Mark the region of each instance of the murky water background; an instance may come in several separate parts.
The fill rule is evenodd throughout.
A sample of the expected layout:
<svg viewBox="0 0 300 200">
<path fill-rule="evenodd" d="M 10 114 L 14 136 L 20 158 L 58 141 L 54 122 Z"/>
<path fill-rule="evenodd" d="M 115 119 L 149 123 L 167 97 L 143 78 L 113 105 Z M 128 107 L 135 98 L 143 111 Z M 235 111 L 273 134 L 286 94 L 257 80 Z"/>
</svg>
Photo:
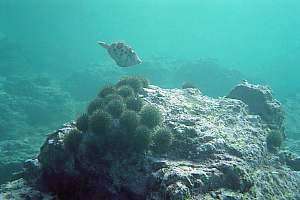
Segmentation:
<svg viewBox="0 0 300 200">
<path fill-rule="evenodd" d="M 251 1 L 219 0 L 153 0 L 149 1 L 133 0 L 129 1 L 119 0 L 91 0 L 87 1 L 73 0 L 51 0 L 46 1 L 30 0 L 26 1 L 10 0 L 1 0 L 0 5 L 0 123 L 0 141 L 2 149 L 19 144 L 18 148 L 5 151 L 8 157 L 17 162 L 36 152 L 46 133 L 78 115 L 86 103 L 101 85 L 114 81 L 126 74 L 140 74 L 149 78 L 152 83 L 165 87 L 180 87 L 183 81 L 191 81 L 209 96 L 225 96 L 231 87 L 242 79 L 247 79 L 255 83 L 271 85 L 277 98 L 282 102 L 287 114 L 287 123 L 288 147 L 299 153 L 300 124 L 300 83 L 299 79 L 300 69 L 300 22 L 299 18 L 300 2 L 293 0 L 282 1 L 278 0 Z M 125 41 L 132 45 L 145 62 L 141 65 L 130 69 L 118 68 L 101 48 L 95 43 L 99 40 L 110 42 L 118 40 Z M 5 160 L 0 163 L 11 162 Z"/>
</svg>

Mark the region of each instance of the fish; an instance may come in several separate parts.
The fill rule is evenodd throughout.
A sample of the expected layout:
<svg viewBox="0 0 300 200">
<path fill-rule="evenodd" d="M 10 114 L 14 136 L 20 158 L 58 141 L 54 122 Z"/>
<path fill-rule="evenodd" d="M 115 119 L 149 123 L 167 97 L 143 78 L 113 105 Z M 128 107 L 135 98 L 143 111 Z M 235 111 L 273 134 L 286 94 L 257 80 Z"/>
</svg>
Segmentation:
<svg viewBox="0 0 300 200">
<path fill-rule="evenodd" d="M 102 41 L 98 41 L 97 43 L 102 47 L 107 50 L 107 51 L 110 56 L 115 62 L 119 67 L 129 67 L 137 65 L 142 63 L 142 61 L 141 59 L 133 49 L 127 44 L 123 42 L 115 42 L 111 44 L 108 44 Z"/>
</svg>

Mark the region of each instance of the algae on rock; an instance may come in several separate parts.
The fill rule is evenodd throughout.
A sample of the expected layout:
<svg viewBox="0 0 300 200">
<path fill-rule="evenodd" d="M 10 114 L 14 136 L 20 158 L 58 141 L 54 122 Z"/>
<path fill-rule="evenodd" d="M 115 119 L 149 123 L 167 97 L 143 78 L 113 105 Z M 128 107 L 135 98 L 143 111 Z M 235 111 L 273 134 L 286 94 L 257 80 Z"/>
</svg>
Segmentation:
<svg viewBox="0 0 300 200">
<path fill-rule="evenodd" d="M 120 147 L 99 144 L 96 148 L 105 148 L 106 154 L 94 154 L 89 148 L 93 148 L 88 141 L 82 141 L 77 154 L 71 154 L 65 151 L 64 138 L 76 128 L 75 124 L 67 124 L 61 129 L 49 135 L 41 149 L 38 159 L 39 166 L 37 171 L 42 175 L 35 177 L 47 186 L 49 190 L 66 199 L 144 199 L 149 200 L 172 199 L 272 199 L 295 199 L 299 198 L 300 173 L 284 164 L 288 160 L 276 153 L 268 152 L 266 140 L 270 127 L 256 114 L 249 112 L 249 106 L 239 100 L 227 98 L 214 99 L 201 94 L 198 89 L 163 89 L 152 85 L 147 88 L 140 95 L 146 105 L 156 107 L 162 115 L 162 126 L 170 128 L 172 135 L 172 142 L 168 150 L 162 154 L 152 154 L 150 149 L 142 154 L 124 154 L 127 156 L 116 159 L 111 151 Z M 83 134 L 86 138 L 93 133 L 88 132 Z M 113 127 L 119 127 L 118 122 L 114 121 Z M 276 115 L 274 120 L 268 116 L 271 122 L 278 119 Z M 90 152 L 89 156 L 85 153 Z"/>
</svg>

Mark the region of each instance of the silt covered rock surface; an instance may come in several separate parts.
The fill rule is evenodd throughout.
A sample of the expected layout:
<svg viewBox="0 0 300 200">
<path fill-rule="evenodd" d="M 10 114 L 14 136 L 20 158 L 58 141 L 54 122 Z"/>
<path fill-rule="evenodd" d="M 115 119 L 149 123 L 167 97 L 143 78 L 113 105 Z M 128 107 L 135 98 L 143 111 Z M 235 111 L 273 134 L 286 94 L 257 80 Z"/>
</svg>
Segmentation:
<svg viewBox="0 0 300 200">
<path fill-rule="evenodd" d="M 224 97 L 215 99 L 205 96 L 197 89 L 164 89 L 154 86 L 148 86 L 141 95 L 145 103 L 159 108 L 163 117 L 162 125 L 168 127 L 172 130 L 173 142 L 165 154 L 159 156 L 148 151 L 142 156 L 118 160 L 112 160 L 105 158 L 109 163 L 87 157 L 85 153 L 88 144 L 81 144 L 76 154 L 66 151 L 64 139 L 75 127 L 74 123 L 65 124 L 62 128 L 49 135 L 42 147 L 40 153 L 36 159 L 26 162 L 23 178 L 1 186 L 1 198 L 10 199 L 13 195 L 13 199 L 135 199 L 157 200 L 166 199 L 178 200 L 195 199 L 300 199 L 300 176 L 299 169 L 290 167 L 287 163 L 290 157 L 279 151 L 269 152 L 266 142 L 266 138 L 272 129 L 281 129 L 281 120 L 284 116 L 279 103 L 273 99 L 271 94 L 262 92 L 258 86 L 254 92 L 261 92 L 258 96 L 266 94 L 267 98 L 263 96 L 255 102 L 262 110 L 255 112 L 251 109 L 251 104 L 235 95 L 235 99 Z M 250 84 L 244 87 L 244 92 L 251 94 L 251 88 L 256 87 Z M 264 113 L 270 109 L 275 112 Z M 267 106 L 274 106 L 274 101 L 276 109 Z"/>
</svg>

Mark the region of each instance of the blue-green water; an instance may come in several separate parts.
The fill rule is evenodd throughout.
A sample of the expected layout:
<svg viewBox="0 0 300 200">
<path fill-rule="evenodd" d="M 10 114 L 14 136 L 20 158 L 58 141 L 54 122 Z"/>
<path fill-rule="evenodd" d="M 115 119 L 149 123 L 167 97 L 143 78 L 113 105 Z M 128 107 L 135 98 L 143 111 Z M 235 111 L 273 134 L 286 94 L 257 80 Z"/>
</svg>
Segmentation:
<svg viewBox="0 0 300 200">
<path fill-rule="evenodd" d="M 226 95 L 234 84 L 245 78 L 257 83 L 267 84 L 271 86 L 277 98 L 282 101 L 287 113 L 287 134 L 293 141 L 300 138 L 300 18 L 300 2 L 295 0 L 255 0 L 249 1 L 227 0 L 153 0 L 149 1 L 135 0 L 91 0 L 87 1 L 71 0 L 48 0 L 43 1 L 33 0 L 22 1 L 16 0 L 0 0 L 0 58 L 1 122 L 0 130 L 2 135 L 1 142 L 21 137 L 26 139 L 36 137 L 36 146 L 29 154 L 35 152 L 49 129 L 57 128 L 62 123 L 72 119 L 80 112 L 86 103 L 96 93 L 96 89 L 107 82 L 113 82 L 123 75 L 137 73 L 145 76 L 155 84 L 165 87 L 179 87 L 183 81 L 191 81 L 200 87 L 207 95 L 220 96 Z M 104 50 L 95 43 L 99 40 L 110 42 L 121 40 L 133 46 L 143 60 L 145 64 L 126 69 L 117 67 Z M 202 72 L 191 64 L 200 59 L 210 60 Z M 294 145 L 292 149 L 300 149 Z M 188 75 L 192 72 L 193 76 Z"/>
<path fill-rule="evenodd" d="M 82 67 L 88 63 L 98 63 L 107 58 L 105 52 L 100 50 L 94 41 L 101 40 L 107 41 L 124 40 L 133 45 L 145 60 L 155 56 L 171 58 L 185 58 L 191 60 L 206 57 L 218 59 L 223 66 L 237 69 L 251 76 L 257 76 L 270 82 L 285 92 L 292 92 L 298 83 L 300 48 L 300 22 L 299 18 L 300 4 L 295 0 L 282 1 L 278 0 L 251 1 L 195 0 L 184 1 L 154 0 L 148 1 L 134 0 L 130 1 L 116 0 L 106 0 L 100 1 L 92 0 L 84 2 L 79 0 L 51 1 L 42 1 L 32 0 L 28 1 L 2 0 L 0 6 L 0 15 L 1 31 L 18 42 L 22 47 L 31 61 L 44 68 L 53 68 Z"/>
</svg>

